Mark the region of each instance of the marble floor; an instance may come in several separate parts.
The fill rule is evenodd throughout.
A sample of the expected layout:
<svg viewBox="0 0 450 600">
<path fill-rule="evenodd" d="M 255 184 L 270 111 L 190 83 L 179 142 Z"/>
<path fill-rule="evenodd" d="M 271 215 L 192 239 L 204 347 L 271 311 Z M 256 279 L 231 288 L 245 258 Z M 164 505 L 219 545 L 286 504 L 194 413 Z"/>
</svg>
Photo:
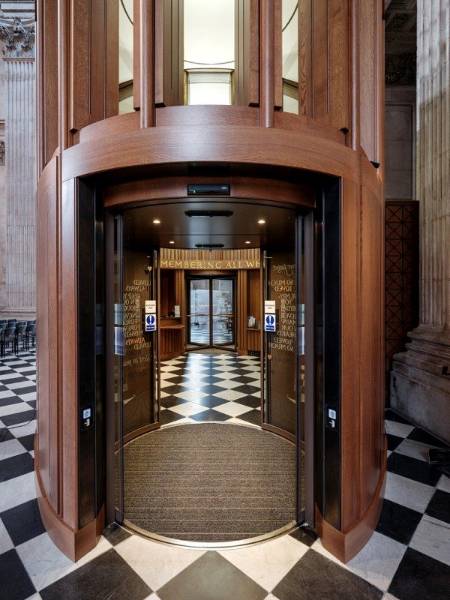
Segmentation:
<svg viewBox="0 0 450 600">
<path fill-rule="evenodd" d="M 426 457 L 427 448 L 443 446 L 438 440 L 389 411 L 386 416 L 389 451 L 386 491 L 381 518 L 376 531 L 364 549 L 345 566 L 333 558 L 310 532 L 301 530 L 249 547 L 214 551 L 176 547 L 157 543 L 132 534 L 117 526 L 107 528 L 95 549 L 76 563 L 72 563 L 53 545 L 41 522 L 37 508 L 33 469 L 33 436 L 35 428 L 35 360 L 31 352 L 0 361 L 0 598 L 7 600 L 41 599 L 75 600 L 106 599 L 167 600 L 326 600 L 441 600 L 449 598 L 450 578 L 450 480 L 428 465 Z"/>
</svg>

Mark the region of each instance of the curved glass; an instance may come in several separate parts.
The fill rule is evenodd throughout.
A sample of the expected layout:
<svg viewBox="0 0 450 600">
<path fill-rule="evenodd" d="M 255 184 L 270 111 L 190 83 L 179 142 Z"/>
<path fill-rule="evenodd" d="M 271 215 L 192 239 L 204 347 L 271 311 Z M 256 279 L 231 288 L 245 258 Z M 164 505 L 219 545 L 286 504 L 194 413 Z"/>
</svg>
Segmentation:
<svg viewBox="0 0 450 600">
<path fill-rule="evenodd" d="M 282 68 L 283 90 L 283 111 L 292 113 L 299 114 L 299 80 L 298 71 L 299 37 L 298 0 L 282 0 Z"/>
<path fill-rule="evenodd" d="M 185 89 L 185 104 L 202 104 L 229 105 L 233 103 L 233 76 L 235 68 L 235 0 L 184 0 L 184 55 Z"/>
<path fill-rule="evenodd" d="M 134 112 L 133 89 L 133 31 L 134 27 L 133 22 L 133 0 L 119 0 L 119 114 Z"/>
</svg>

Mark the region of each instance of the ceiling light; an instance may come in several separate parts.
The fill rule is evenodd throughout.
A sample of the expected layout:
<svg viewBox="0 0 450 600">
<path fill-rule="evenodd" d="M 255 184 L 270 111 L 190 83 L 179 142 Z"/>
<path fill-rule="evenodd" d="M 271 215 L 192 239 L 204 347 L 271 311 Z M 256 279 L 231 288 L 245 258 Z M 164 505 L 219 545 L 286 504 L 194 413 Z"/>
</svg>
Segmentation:
<svg viewBox="0 0 450 600">
<path fill-rule="evenodd" d="M 258 220 L 258 224 L 260 225 L 264 225 L 266 222 L 266 220 L 261 218 L 261 219 Z"/>
<path fill-rule="evenodd" d="M 249 245 L 247 244 L 251 244 L 251 241 L 250 240 L 246 240 L 245 243 L 245 244 Z"/>
<path fill-rule="evenodd" d="M 160 219 L 156 218 L 154 219 L 153 220 L 153 224 L 159 224 L 161 223 Z"/>
<path fill-rule="evenodd" d="M 175 241 L 174 240 L 170 240 L 169 243 L 169 244 L 173 244 L 171 245 L 175 244 Z"/>
</svg>

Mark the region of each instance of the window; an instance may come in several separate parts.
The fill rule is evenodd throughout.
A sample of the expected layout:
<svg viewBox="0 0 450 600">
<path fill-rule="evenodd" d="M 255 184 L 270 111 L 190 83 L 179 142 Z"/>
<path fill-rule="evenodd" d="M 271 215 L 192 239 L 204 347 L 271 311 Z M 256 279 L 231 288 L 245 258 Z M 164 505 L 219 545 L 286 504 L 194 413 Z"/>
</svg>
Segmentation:
<svg viewBox="0 0 450 600">
<path fill-rule="evenodd" d="M 185 104 L 194 105 L 204 104 L 229 105 L 233 103 L 233 78 L 235 67 L 235 0 L 184 0 L 184 60 L 185 82 Z"/>
<path fill-rule="evenodd" d="M 134 108 L 133 95 L 133 0 L 120 0 L 119 5 L 119 114 L 133 112 Z"/>
<path fill-rule="evenodd" d="M 282 67 L 283 89 L 283 111 L 296 114 L 299 114 L 298 75 L 299 25 L 298 22 L 298 0 L 282 0 Z"/>
</svg>

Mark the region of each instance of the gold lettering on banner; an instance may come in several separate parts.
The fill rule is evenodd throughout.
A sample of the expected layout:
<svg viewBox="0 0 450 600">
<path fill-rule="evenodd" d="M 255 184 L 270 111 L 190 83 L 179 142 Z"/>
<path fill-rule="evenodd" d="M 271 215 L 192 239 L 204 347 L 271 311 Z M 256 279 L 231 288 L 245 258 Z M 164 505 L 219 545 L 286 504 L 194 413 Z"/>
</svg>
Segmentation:
<svg viewBox="0 0 450 600">
<path fill-rule="evenodd" d="M 175 260 L 161 259 L 160 264 L 160 269 L 211 270 L 235 270 L 246 269 L 250 270 L 255 269 L 259 269 L 260 266 L 259 261 L 243 260 Z"/>
</svg>

